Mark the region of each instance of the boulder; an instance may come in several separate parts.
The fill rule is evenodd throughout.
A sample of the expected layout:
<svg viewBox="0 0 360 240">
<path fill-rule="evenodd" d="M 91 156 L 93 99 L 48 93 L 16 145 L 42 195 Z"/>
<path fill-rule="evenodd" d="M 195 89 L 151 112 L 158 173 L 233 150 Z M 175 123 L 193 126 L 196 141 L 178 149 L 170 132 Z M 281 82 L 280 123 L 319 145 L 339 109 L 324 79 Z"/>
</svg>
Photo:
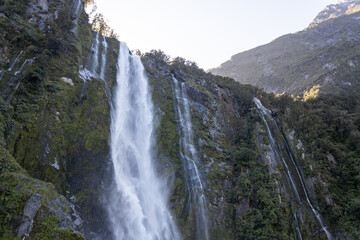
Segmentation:
<svg viewBox="0 0 360 240">
<path fill-rule="evenodd" d="M 35 193 L 28 199 L 23 210 L 22 218 L 18 227 L 16 231 L 17 235 L 17 236 L 22 238 L 28 236 L 32 230 L 33 226 L 34 219 L 38 211 L 41 206 L 41 201 L 44 199 L 40 195 Z"/>
<path fill-rule="evenodd" d="M 73 80 L 69 78 L 65 77 L 61 77 L 61 81 L 63 81 L 63 82 L 68 84 L 72 86 L 74 86 Z"/>
</svg>

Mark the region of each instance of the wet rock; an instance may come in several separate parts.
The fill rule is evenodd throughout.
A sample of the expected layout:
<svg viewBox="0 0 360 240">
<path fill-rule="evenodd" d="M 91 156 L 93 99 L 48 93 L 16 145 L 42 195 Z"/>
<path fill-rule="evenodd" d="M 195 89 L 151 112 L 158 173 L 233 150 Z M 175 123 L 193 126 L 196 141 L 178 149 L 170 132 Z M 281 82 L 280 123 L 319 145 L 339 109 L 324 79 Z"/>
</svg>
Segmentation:
<svg viewBox="0 0 360 240">
<path fill-rule="evenodd" d="M 198 140 L 198 145 L 199 147 L 203 147 L 204 145 L 207 146 L 208 145 L 206 141 L 200 138 Z"/>
<path fill-rule="evenodd" d="M 61 81 L 63 81 L 63 82 L 68 84 L 72 86 L 74 86 L 73 80 L 69 78 L 65 77 L 61 77 Z"/>
<path fill-rule="evenodd" d="M 337 162 L 334 156 L 332 155 L 334 154 L 328 153 L 327 158 L 330 163 L 337 164 Z"/>
<path fill-rule="evenodd" d="M 38 194 L 33 194 L 26 203 L 23 212 L 22 218 L 18 227 L 16 231 L 18 237 L 24 237 L 29 236 L 30 232 L 31 232 L 33 227 L 34 219 L 38 211 L 41 206 L 41 201 L 44 199 Z"/>
<path fill-rule="evenodd" d="M 204 93 L 201 92 L 197 89 L 188 84 L 186 84 L 186 91 L 187 95 L 191 100 L 199 103 L 205 106 L 208 106 L 207 97 Z"/>
<path fill-rule="evenodd" d="M 49 8 L 49 4 L 47 0 L 39 0 L 37 6 L 38 4 L 38 7 L 42 10 L 40 11 L 47 12 L 48 12 Z"/>
<path fill-rule="evenodd" d="M 45 31 L 45 30 L 50 28 L 50 26 L 46 24 L 48 20 L 49 21 L 53 21 L 56 17 L 56 12 L 57 10 L 62 8 L 64 4 L 64 1 L 56 1 L 40 0 L 31 0 L 28 5 L 29 6 L 26 12 L 27 18 L 30 23 L 38 25 L 38 27 L 41 31 Z"/>
<path fill-rule="evenodd" d="M 245 216 L 250 207 L 249 204 L 249 199 L 244 199 L 236 209 L 236 218 L 243 217 Z"/>
<path fill-rule="evenodd" d="M 80 233 L 83 232 L 83 221 L 75 207 L 75 205 L 69 202 L 64 200 L 59 200 L 62 198 L 58 198 L 50 202 L 49 210 L 50 210 L 51 215 L 55 215 L 59 220 L 58 227 L 61 229 L 68 229 L 76 233 Z M 48 213 L 43 212 L 42 215 L 49 216 Z"/>
</svg>

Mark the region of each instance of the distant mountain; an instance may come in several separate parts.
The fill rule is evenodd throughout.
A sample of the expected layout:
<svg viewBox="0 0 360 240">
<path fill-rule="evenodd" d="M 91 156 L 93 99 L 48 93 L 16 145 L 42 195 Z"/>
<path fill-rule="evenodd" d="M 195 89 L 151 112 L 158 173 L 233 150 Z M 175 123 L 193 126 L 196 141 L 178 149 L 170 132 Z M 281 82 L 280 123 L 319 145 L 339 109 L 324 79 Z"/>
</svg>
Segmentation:
<svg viewBox="0 0 360 240">
<path fill-rule="evenodd" d="M 310 27 L 314 27 L 318 25 L 319 23 L 323 22 L 332 18 L 336 18 L 343 15 L 349 15 L 360 11 L 360 1 L 355 1 L 343 0 L 338 2 L 338 4 L 329 5 L 322 11 L 321 11 L 309 26 Z"/>
<path fill-rule="evenodd" d="M 304 90 L 308 90 L 317 85 L 322 86 L 321 91 L 337 91 L 348 88 L 354 89 L 354 87 L 359 85 L 359 81 L 358 77 L 360 73 L 358 69 L 360 65 L 360 2 L 356 1 L 341 1 L 340 3 L 328 6 L 321 12 L 317 16 L 306 30 L 292 34 L 285 35 L 265 45 L 232 56 L 230 60 L 220 65 L 220 67 L 208 70 L 212 73 L 219 75 L 233 78 L 237 81 L 254 85 L 263 88 L 266 92 L 287 93 L 298 95 L 302 95 Z"/>
</svg>

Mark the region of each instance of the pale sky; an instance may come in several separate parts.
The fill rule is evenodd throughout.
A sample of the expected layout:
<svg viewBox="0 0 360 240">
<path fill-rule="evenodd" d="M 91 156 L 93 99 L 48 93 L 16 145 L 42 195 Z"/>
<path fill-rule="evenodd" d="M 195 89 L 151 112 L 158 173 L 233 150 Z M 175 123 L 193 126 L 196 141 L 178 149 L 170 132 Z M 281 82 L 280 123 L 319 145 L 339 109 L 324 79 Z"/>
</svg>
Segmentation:
<svg viewBox="0 0 360 240">
<path fill-rule="evenodd" d="M 96 0 L 98 11 L 103 14 L 108 21 L 110 26 L 119 36 L 121 41 L 125 41 L 132 50 L 139 49 L 143 52 L 147 52 L 153 49 L 160 49 L 172 57 L 179 56 L 198 63 L 199 67 L 206 69 L 216 67 L 228 60 L 235 54 L 267 43 L 284 34 L 297 32 L 306 28 L 309 24 L 326 5 L 336 3 L 338 0 Z"/>
</svg>

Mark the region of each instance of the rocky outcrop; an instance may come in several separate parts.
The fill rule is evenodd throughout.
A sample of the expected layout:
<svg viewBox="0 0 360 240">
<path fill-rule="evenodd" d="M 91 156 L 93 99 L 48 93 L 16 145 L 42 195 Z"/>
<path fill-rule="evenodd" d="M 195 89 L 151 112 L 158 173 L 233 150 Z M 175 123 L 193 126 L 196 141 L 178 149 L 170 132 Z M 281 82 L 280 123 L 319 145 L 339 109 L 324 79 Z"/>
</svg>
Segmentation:
<svg viewBox="0 0 360 240">
<path fill-rule="evenodd" d="M 330 19 L 339 17 L 343 15 L 349 15 L 357 12 L 360 11 L 360 4 L 358 0 L 345 0 L 343 1 L 339 1 L 338 4 L 333 4 L 328 6 L 317 15 L 317 16 L 309 26 L 309 28 L 315 27 L 316 26 L 321 23 Z"/>
<path fill-rule="evenodd" d="M 30 23 L 38 25 L 39 30 L 43 31 L 50 30 L 51 30 L 51 26 L 47 24 L 53 22 L 58 19 L 59 15 L 59 11 L 63 8 L 64 8 L 65 2 L 64 0 L 54 1 L 56 0 L 32 0 L 29 2 L 29 6 L 26 12 L 27 18 Z"/>
<path fill-rule="evenodd" d="M 38 194 L 33 194 L 30 198 L 26 203 L 22 214 L 22 218 L 20 224 L 17 229 L 16 232 L 17 232 L 17 236 L 22 238 L 25 237 L 29 237 L 32 230 L 35 217 L 38 211 L 41 206 L 41 203 L 44 198 L 42 197 Z"/>
</svg>

